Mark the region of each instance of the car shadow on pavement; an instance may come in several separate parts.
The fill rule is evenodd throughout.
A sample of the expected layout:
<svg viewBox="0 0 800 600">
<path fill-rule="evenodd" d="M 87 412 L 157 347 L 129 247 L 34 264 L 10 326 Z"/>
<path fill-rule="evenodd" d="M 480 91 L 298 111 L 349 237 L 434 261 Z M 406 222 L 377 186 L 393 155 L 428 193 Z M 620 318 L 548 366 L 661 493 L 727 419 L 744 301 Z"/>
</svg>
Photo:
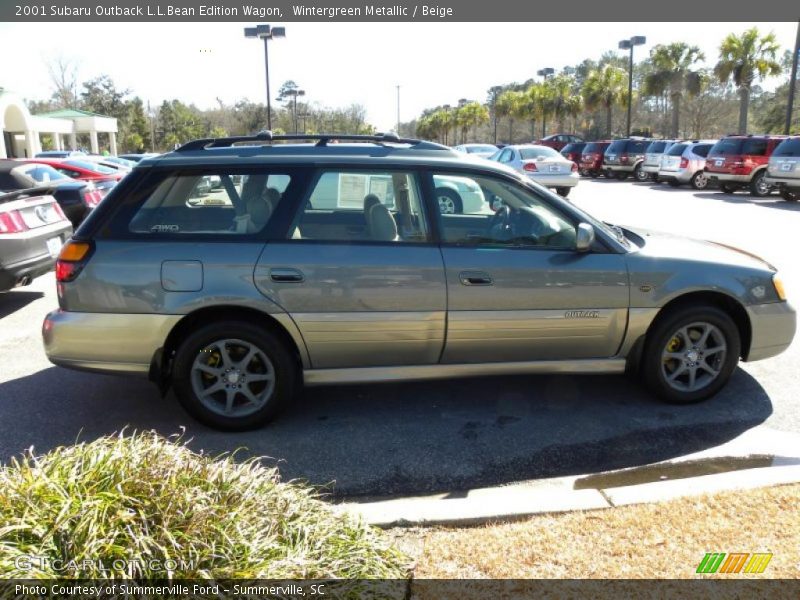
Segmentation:
<svg viewBox="0 0 800 600">
<path fill-rule="evenodd" d="M 45 293 L 38 291 L 18 291 L 0 292 L 0 319 L 1 319 L 23 308 L 32 302 L 43 297 Z"/>
<path fill-rule="evenodd" d="M 539 478 L 590 473 L 645 464 L 683 455 L 724 443 L 764 421 L 772 412 L 771 400 L 757 381 L 739 368 L 728 386 L 717 396 L 701 404 L 674 407 L 655 400 L 633 380 L 620 376 L 521 376 L 378 385 L 308 388 L 278 419 L 261 430 L 243 433 L 222 433 L 197 424 L 186 415 L 170 392 L 163 400 L 156 388 L 145 380 L 87 374 L 50 367 L 32 375 L 0 383 L 0 460 L 4 461 L 33 445 L 37 452 L 123 430 L 156 430 L 166 436 L 184 431 L 193 448 L 214 454 L 244 449 L 237 457 L 262 456 L 266 464 L 278 467 L 284 479 L 302 479 L 321 486 L 335 496 L 376 496 L 462 490 Z"/>
</svg>

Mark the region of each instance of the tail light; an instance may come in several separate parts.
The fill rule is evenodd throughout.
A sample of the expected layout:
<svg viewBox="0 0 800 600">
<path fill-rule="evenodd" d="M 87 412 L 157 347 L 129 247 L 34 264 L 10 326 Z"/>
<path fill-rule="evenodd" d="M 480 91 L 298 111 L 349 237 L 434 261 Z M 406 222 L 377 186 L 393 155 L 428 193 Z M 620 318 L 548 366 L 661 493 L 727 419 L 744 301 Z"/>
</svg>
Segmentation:
<svg viewBox="0 0 800 600">
<path fill-rule="evenodd" d="M 629 158 L 628 154 L 621 154 L 619 158 L 620 162 L 620 163 L 627 164 L 629 160 Z"/>
<path fill-rule="evenodd" d="M 21 214 L 16 210 L 12 210 L 0 213 L 0 234 L 7 234 L 20 233 L 29 229 L 28 228 L 23 219 Z"/>
<path fill-rule="evenodd" d="M 87 206 L 94 207 L 98 205 L 102 197 L 99 191 L 95 190 L 90 190 L 88 189 L 83 191 L 83 200 Z"/>
<path fill-rule="evenodd" d="M 535 163 L 531 162 L 529 163 L 524 164 L 523 169 L 524 171 L 529 172 L 535 172 L 539 171 Z"/>
<path fill-rule="evenodd" d="M 688 159 L 686 158 L 681 158 L 680 165 L 678 166 L 682 169 L 684 169 L 688 167 Z"/>
<path fill-rule="evenodd" d="M 63 247 L 58 257 L 56 264 L 56 278 L 57 282 L 61 283 L 73 281 L 80 273 L 88 261 L 94 248 L 93 243 L 70 240 Z"/>
<path fill-rule="evenodd" d="M 578 165 L 574 162 L 573 162 L 571 167 L 571 171 L 573 172 L 577 172 L 578 170 Z"/>
<path fill-rule="evenodd" d="M 61 221 L 62 220 L 67 220 L 67 218 L 61 207 L 58 203 L 53 203 L 53 208 L 57 215 L 59 215 Z"/>
</svg>

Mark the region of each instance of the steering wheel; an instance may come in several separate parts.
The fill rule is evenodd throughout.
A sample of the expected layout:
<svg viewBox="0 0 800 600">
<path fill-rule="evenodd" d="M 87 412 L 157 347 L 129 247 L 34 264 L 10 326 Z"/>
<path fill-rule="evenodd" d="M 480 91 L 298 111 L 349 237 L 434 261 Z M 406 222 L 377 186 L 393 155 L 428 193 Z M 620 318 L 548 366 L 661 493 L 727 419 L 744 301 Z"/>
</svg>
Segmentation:
<svg viewBox="0 0 800 600">
<path fill-rule="evenodd" d="M 513 215 L 511 207 L 504 204 L 492 217 L 489 224 L 489 231 L 491 239 L 502 240 L 507 240 L 514 237 L 514 230 Z"/>
</svg>

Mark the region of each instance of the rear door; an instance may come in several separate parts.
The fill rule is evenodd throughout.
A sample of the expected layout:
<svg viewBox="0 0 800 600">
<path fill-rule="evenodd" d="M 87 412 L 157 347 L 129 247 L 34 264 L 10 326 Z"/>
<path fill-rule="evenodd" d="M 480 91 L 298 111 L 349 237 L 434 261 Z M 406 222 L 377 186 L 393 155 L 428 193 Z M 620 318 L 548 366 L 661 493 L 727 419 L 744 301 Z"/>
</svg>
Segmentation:
<svg viewBox="0 0 800 600">
<path fill-rule="evenodd" d="M 565 213 L 552 206 L 545 195 L 538 195 L 527 186 L 498 176 L 469 175 L 489 199 L 509 206 L 511 215 L 507 219 L 502 209 L 497 215 L 471 214 L 441 214 L 438 221 L 447 280 L 448 304 L 448 331 L 442 363 L 472 363 L 610 357 L 618 351 L 626 326 L 629 296 L 627 271 L 623 255 L 612 253 L 599 245 L 593 252 L 579 253 L 575 251 L 575 222 Z M 433 172 L 430 185 L 435 187 L 440 179 L 454 175 L 445 171 Z"/>
<path fill-rule="evenodd" d="M 431 238 L 429 219 L 422 206 L 419 175 L 413 170 L 332 168 L 320 170 L 312 181 L 309 192 L 301 199 L 287 228 L 285 239 L 268 242 L 255 269 L 256 285 L 262 293 L 291 314 L 303 337 L 314 369 L 325 368 L 433 364 L 439 361 L 444 341 L 446 306 L 446 290 L 441 252 Z"/>
</svg>

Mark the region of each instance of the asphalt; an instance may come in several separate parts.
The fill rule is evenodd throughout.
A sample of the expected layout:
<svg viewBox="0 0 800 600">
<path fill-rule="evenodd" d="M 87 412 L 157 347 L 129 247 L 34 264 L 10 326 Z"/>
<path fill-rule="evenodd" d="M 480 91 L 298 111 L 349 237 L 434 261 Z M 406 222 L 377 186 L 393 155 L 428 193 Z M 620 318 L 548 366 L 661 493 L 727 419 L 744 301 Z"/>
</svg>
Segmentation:
<svg viewBox="0 0 800 600">
<path fill-rule="evenodd" d="M 800 344 L 795 342 L 786 353 L 774 359 L 740 366 L 726 390 L 703 404 L 681 407 L 665 405 L 650 396 L 634 381 L 622 376 L 536 376 L 454 380 L 439 382 L 317 388 L 306 390 L 286 413 L 262 430 L 240 434 L 219 433 L 190 421 L 170 393 L 164 399 L 148 381 L 75 372 L 50 366 L 41 348 L 40 327 L 45 313 L 56 306 L 53 276 L 48 274 L 28 287 L 0 295 L 0 462 L 31 446 L 42 452 L 77 439 L 88 440 L 123 429 L 154 429 L 166 435 L 182 433 L 195 448 L 216 454 L 245 448 L 241 455 L 257 455 L 278 467 L 285 479 L 302 479 L 322 486 L 335 497 L 366 497 L 444 492 L 457 495 L 471 489 L 625 468 L 678 458 L 723 444 L 757 428 L 800 433 Z M 680 190 L 625 182 L 583 181 L 570 198 L 597 216 L 610 221 L 687 234 L 744 247 L 781 266 L 790 297 L 800 298 L 800 264 L 796 259 L 796 232 L 800 230 L 800 206 L 773 198 L 753 201 L 749 196 Z"/>
</svg>

